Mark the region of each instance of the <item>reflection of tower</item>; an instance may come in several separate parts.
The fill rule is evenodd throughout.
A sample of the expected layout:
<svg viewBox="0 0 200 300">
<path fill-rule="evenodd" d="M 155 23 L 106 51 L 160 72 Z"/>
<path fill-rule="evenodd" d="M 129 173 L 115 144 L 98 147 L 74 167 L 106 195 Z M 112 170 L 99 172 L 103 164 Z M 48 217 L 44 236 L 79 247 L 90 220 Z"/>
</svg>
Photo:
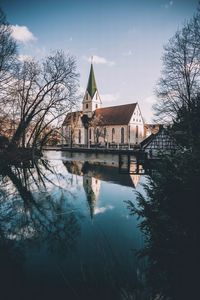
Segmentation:
<svg viewBox="0 0 200 300">
<path fill-rule="evenodd" d="M 133 183 L 135 188 L 136 188 L 140 180 L 141 175 L 133 174 L 135 175 L 131 174 L 130 173 L 130 177 Z"/>
<path fill-rule="evenodd" d="M 93 218 L 94 213 L 97 200 L 98 200 L 100 188 L 100 180 L 96 178 L 92 177 L 92 176 L 91 172 L 87 172 L 89 173 L 83 175 L 83 185 L 86 195 L 89 206 L 91 218 Z"/>
</svg>

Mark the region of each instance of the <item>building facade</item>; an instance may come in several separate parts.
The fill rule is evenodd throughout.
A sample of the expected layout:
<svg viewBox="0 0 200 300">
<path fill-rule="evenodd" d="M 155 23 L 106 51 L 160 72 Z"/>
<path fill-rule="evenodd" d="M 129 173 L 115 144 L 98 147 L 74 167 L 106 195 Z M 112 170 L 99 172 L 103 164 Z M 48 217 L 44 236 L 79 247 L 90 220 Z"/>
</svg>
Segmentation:
<svg viewBox="0 0 200 300">
<path fill-rule="evenodd" d="M 135 145 L 140 143 L 144 138 L 144 122 L 138 103 L 127 104 L 103 108 L 101 99 L 97 88 L 93 66 L 91 63 L 89 78 L 85 94 L 82 103 L 82 110 L 68 113 L 63 123 L 62 132 L 64 139 L 63 143 L 72 146 L 83 146 L 89 147 L 93 145 L 117 146 L 118 145 Z"/>
<path fill-rule="evenodd" d="M 159 131 L 154 134 L 155 133 L 153 133 L 141 142 L 141 148 L 147 153 L 149 158 L 157 158 L 161 155 L 170 155 L 176 152 L 179 148 L 177 143 L 174 137 L 167 128 L 162 127 L 161 125 Z"/>
</svg>

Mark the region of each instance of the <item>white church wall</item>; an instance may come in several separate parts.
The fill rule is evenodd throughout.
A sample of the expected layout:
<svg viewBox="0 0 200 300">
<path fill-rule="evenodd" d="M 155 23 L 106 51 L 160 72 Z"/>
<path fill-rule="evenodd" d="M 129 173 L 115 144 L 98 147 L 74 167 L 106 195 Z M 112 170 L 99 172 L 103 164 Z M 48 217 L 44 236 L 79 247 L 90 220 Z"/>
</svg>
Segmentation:
<svg viewBox="0 0 200 300">
<path fill-rule="evenodd" d="M 106 135 L 104 139 L 104 135 L 99 138 L 99 141 L 102 143 L 106 142 L 111 143 L 120 144 L 122 142 L 121 131 L 122 127 L 124 130 L 124 143 L 128 143 L 128 132 L 127 125 L 111 125 L 107 126 L 103 126 L 101 130 L 102 134 L 104 133 L 104 128 L 106 128 Z M 112 134 L 113 128 L 114 130 L 114 134 Z"/>
<path fill-rule="evenodd" d="M 143 117 L 142 117 L 140 109 L 138 104 L 137 104 L 133 114 L 132 116 L 129 124 L 130 128 L 130 143 L 135 144 L 137 144 L 141 142 L 144 138 L 144 124 Z"/>
</svg>

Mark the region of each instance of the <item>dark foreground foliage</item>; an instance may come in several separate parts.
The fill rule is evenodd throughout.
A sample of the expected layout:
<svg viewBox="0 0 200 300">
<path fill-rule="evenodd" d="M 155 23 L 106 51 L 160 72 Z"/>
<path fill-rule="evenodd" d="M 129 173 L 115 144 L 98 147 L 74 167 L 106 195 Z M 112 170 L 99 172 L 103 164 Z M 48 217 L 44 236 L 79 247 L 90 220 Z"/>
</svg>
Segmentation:
<svg viewBox="0 0 200 300">
<path fill-rule="evenodd" d="M 139 252 L 139 256 L 148 258 L 148 265 L 146 275 L 148 294 L 151 295 L 149 299 L 199 299 L 199 287 L 198 282 L 199 278 L 198 274 L 199 270 L 198 259 L 199 249 L 198 245 L 200 233 L 199 220 L 199 205 L 200 197 L 199 193 L 200 179 L 200 155 L 199 151 L 179 153 L 172 157 L 165 157 L 151 177 L 148 178 L 148 183 L 145 187 L 146 197 L 139 194 L 137 207 L 130 201 L 129 206 L 131 214 L 135 214 L 142 218 L 140 227 L 146 237 L 146 241 L 144 249 Z"/>
</svg>

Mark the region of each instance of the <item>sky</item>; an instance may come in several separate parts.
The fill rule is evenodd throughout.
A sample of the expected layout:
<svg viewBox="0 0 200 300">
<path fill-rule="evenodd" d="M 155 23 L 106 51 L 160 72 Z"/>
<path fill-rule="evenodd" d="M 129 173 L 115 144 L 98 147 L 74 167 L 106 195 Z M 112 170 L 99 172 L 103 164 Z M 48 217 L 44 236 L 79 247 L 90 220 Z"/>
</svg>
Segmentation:
<svg viewBox="0 0 200 300">
<path fill-rule="evenodd" d="M 146 122 L 152 122 L 153 117 L 152 104 L 156 101 L 155 92 L 156 85 L 159 79 L 162 66 L 163 47 L 179 28 L 183 25 L 184 21 L 190 19 L 196 11 L 199 0 L 89 0 L 0 0 L 0 6 L 6 14 L 7 18 L 13 29 L 13 37 L 17 39 L 20 59 L 24 59 L 30 56 L 40 60 L 52 51 L 61 49 L 75 57 L 77 61 L 77 70 L 80 75 L 80 91 L 84 92 L 86 88 L 90 69 L 91 56 L 93 56 L 94 68 L 97 86 L 102 100 L 102 107 L 138 102 Z"/>
</svg>

